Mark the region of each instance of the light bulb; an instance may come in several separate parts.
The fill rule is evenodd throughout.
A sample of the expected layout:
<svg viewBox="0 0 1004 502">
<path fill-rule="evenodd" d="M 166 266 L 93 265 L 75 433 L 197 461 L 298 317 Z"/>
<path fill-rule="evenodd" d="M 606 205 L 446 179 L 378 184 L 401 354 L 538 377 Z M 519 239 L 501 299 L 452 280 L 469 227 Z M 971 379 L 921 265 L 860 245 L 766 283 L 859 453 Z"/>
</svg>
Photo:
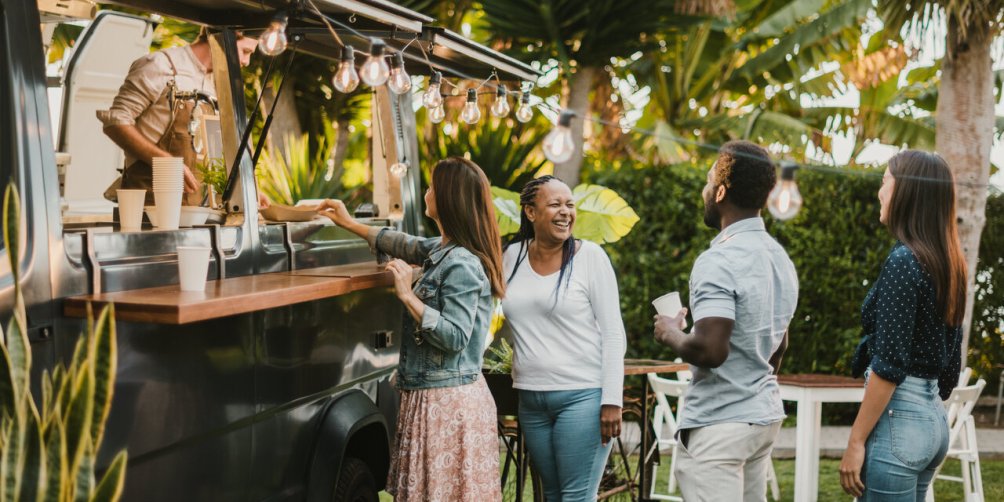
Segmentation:
<svg viewBox="0 0 1004 502">
<path fill-rule="evenodd" d="M 779 220 L 785 221 L 793 218 L 801 208 L 803 200 L 800 194 L 794 179 L 794 173 L 797 168 L 797 164 L 786 162 L 781 165 L 782 173 L 782 177 L 770 193 L 768 199 L 768 208 L 771 214 Z"/>
<path fill-rule="evenodd" d="M 519 106 L 516 112 L 516 118 L 522 123 L 527 123 L 533 118 L 533 111 L 529 103 L 529 99 L 530 97 L 528 93 L 524 92 L 521 97 Z"/>
<path fill-rule="evenodd" d="M 573 111 L 565 110 L 561 112 L 555 128 L 547 135 L 543 141 L 542 146 L 545 157 L 553 163 L 561 163 L 569 160 L 574 152 L 575 146 L 570 126 L 571 121 L 575 114 Z"/>
<path fill-rule="evenodd" d="M 402 52 L 398 52 L 392 57 L 391 64 L 391 69 L 389 79 L 387 83 L 390 90 L 396 94 L 405 94 L 411 89 L 412 85 L 411 80 L 404 68 L 404 61 Z"/>
<path fill-rule="evenodd" d="M 280 54 L 287 48 L 288 41 L 286 31 L 288 17 L 285 13 L 281 12 L 275 15 L 268 28 L 262 34 L 259 39 L 258 49 L 264 54 L 270 56 L 276 56 Z"/>
<path fill-rule="evenodd" d="M 341 61 L 338 69 L 332 80 L 333 85 L 339 92 L 346 93 L 350 93 L 356 89 L 360 80 L 354 64 L 354 50 L 352 46 L 345 45 L 342 49 Z"/>
<path fill-rule="evenodd" d="M 441 81 L 442 77 L 440 72 L 436 71 L 431 75 L 428 87 L 423 95 L 423 103 L 425 107 L 431 111 L 433 109 L 441 106 L 443 102 L 443 98 L 441 92 Z"/>
<path fill-rule="evenodd" d="M 397 178 L 403 178 L 407 172 L 409 167 L 407 163 L 402 162 L 398 162 L 391 165 L 389 169 L 392 175 Z"/>
<path fill-rule="evenodd" d="M 464 122 L 473 125 L 479 121 L 481 117 L 481 112 L 477 103 L 477 91 L 474 89 L 468 89 L 467 94 L 467 99 L 462 111 L 461 110 L 460 119 Z"/>
<path fill-rule="evenodd" d="M 428 117 L 431 122 L 437 124 L 443 121 L 446 115 L 444 107 L 441 102 L 439 105 L 433 108 L 428 109 Z"/>
<path fill-rule="evenodd" d="M 372 39 L 370 49 L 370 55 L 366 61 L 362 66 L 360 75 L 363 82 L 372 87 L 376 87 L 384 84 L 388 79 L 390 75 L 390 68 L 384 57 L 385 45 L 383 41 L 378 39 Z"/>
<path fill-rule="evenodd" d="M 510 106 L 507 99 L 507 91 L 505 85 L 501 84 L 497 87 L 496 98 L 491 107 L 491 113 L 495 116 L 501 118 L 507 116 L 510 111 Z"/>
</svg>

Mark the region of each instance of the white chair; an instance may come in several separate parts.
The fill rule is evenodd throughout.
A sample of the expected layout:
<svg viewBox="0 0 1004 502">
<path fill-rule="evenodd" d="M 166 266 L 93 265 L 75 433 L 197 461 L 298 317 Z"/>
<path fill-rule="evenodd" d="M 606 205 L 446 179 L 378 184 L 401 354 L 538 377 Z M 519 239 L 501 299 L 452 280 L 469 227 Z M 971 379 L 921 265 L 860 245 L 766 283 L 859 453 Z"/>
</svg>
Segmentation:
<svg viewBox="0 0 1004 502">
<path fill-rule="evenodd" d="M 677 492 L 675 472 L 675 466 L 679 447 L 676 437 L 678 426 L 677 416 L 684 407 L 685 395 L 691 376 L 689 371 L 677 372 L 678 379 L 666 379 L 652 374 L 648 375 L 649 383 L 656 400 L 655 412 L 652 423 L 654 428 L 655 440 L 652 446 L 660 451 L 671 450 L 670 467 L 666 492 L 657 492 L 657 465 L 652 466 L 651 478 L 652 484 L 648 499 L 679 502 L 683 500 L 681 496 L 673 494 Z M 771 461 L 768 467 L 768 482 L 773 500 L 778 501 L 780 497 L 780 491 Z M 669 397 L 675 397 L 677 401 L 677 412 L 675 415 L 669 403 Z"/>
<path fill-rule="evenodd" d="M 946 458 L 957 458 L 961 464 L 961 476 L 949 476 L 940 474 L 944 462 L 937 469 L 926 496 L 927 502 L 934 502 L 934 482 L 938 480 L 948 480 L 962 483 L 964 490 L 964 501 L 969 502 L 984 502 L 984 496 L 975 423 L 972 412 L 982 391 L 987 383 L 980 378 L 974 385 L 956 387 L 949 398 L 945 403 L 949 428 L 949 450 Z"/>
</svg>

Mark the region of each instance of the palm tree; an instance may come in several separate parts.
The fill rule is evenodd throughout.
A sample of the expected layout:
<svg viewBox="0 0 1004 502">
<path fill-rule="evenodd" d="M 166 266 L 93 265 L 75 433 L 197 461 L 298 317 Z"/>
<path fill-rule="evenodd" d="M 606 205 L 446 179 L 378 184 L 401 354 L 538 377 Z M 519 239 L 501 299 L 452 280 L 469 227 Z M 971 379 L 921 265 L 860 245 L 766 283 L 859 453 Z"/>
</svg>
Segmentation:
<svg viewBox="0 0 1004 502">
<path fill-rule="evenodd" d="M 676 12 L 683 12 L 732 9 L 731 1 L 655 0 L 643 2 L 615 0 L 483 0 L 484 18 L 497 38 L 496 42 L 511 49 L 514 56 L 531 60 L 556 60 L 563 79 L 563 106 L 583 116 L 589 110 L 590 94 L 598 79 L 610 79 L 604 70 L 613 57 L 626 57 L 638 51 L 647 51 L 656 47 L 653 35 L 673 23 L 687 22 L 691 17 Z M 555 166 L 555 174 L 574 187 L 578 182 L 582 159 L 584 121 L 580 118 L 572 122 L 573 136 L 576 140 L 576 150 L 571 160 Z"/>
<path fill-rule="evenodd" d="M 1004 13 L 1004 0 L 878 0 L 878 9 L 889 28 L 909 28 L 924 34 L 944 20 L 945 54 L 942 64 L 935 117 L 936 148 L 952 169 L 958 182 L 957 195 L 959 228 L 968 266 L 969 282 L 963 340 L 962 360 L 965 365 L 974 298 L 976 267 L 981 235 L 984 225 L 990 166 L 990 156 L 996 119 L 994 111 L 995 101 L 994 93 L 995 77 L 992 67 L 991 47 L 995 39 L 1001 32 Z"/>
</svg>

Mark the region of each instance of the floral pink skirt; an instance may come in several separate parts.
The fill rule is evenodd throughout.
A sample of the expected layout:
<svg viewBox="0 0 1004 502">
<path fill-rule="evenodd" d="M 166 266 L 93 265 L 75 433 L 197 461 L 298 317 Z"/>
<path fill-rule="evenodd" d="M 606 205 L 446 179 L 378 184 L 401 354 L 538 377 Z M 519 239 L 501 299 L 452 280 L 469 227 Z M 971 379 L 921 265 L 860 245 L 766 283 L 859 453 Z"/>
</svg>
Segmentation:
<svg viewBox="0 0 1004 502">
<path fill-rule="evenodd" d="M 479 378 L 476 382 L 462 386 L 401 391 L 396 437 L 387 484 L 387 491 L 395 496 L 395 502 L 501 501 L 496 408 L 489 390 L 483 378 Z"/>
</svg>

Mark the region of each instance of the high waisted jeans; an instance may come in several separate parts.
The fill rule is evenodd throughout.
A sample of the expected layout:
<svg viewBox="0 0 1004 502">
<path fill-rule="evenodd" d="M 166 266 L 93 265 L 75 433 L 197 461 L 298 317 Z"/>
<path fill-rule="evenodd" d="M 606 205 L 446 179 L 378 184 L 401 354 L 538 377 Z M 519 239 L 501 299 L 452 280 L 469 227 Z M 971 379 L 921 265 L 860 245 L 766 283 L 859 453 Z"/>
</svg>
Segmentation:
<svg viewBox="0 0 1004 502">
<path fill-rule="evenodd" d="M 862 477 L 866 489 L 864 495 L 857 500 L 864 502 L 920 502 L 925 500 L 926 492 L 938 465 L 944 460 L 949 446 L 948 429 L 945 409 L 939 397 L 937 380 L 927 380 L 908 376 L 895 390 L 890 401 L 866 442 L 866 454 Z"/>
<path fill-rule="evenodd" d="M 599 483 L 612 442 L 604 446 L 601 441 L 600 429 L 601 389 L 560 391 L 537 391 L 519 390 L 519 417 L 531 462 L 540 474 L 547 502 L 575 502 L 596 500 Z"/>
</svg>

